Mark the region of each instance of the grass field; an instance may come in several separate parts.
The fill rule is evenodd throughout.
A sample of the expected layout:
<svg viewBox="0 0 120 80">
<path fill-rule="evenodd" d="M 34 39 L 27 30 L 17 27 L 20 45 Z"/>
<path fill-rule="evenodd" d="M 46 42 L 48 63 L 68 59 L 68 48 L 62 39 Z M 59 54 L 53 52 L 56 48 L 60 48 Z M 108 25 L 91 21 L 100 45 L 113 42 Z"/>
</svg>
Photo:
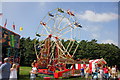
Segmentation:
<svg viewBox="0 0 120 80">
<path fill-rule="evenodd" d="M 19 80 L 30 80 L 29 72 L 31 71 L 31 67 L 22 67 L 24 66 L 20 67 L 20 73 Z M 65 79 L 50 79 L 53 80 L 86 80 L 86 79 L 79 77 L 75 77 L 77 78 L 71 78 L 67 79 L 69 78 Z M 44 80 L 42 76 L 47 76 L 47 75 L 40 74 L 37 76 L 40 76 L 35 79 L 37 80 Z M 51 77 L 53 76 L 48 76 L 50 77 Z"/>
<path fill-rule="evenodd" d="M 20 75 L 18 80 L 30 80 L 29 72 L 31 71 L 31 67 L 22 67 L 24 66 L 20 67 Z M 70 78 L 64 79 L 51 79 L 52 80 L 87 80 L 85 78 L 77 77 L 72 78 L 74 77 Z M 52 77 L 53 78 L 53 76 L 50 76 L 42 74 L 38 74 L 39 77 L 36 78 L 36 80 L 44 80 L 43 77 L 43 76 L 48 77 Z M 119 78 L 120 76 L 120 71 L 119 73 Z M 90 76 L 90 78 L 91 78 L 91 77 Z"/>
</svg>

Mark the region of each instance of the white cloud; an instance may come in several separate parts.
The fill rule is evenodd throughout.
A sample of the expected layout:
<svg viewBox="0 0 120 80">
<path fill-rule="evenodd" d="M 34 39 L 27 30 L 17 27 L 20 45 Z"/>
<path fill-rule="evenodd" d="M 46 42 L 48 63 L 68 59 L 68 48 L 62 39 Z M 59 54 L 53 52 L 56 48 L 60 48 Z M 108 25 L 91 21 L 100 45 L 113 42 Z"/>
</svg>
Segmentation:
<svg viewBox="0 0 120 80">
<path fill-rule="evenodd" d="M 93 39 L 99 39 L 100 38 L 100 34 L 103 27 L 98 25 L 94 26 L 96 25 L 89 25 L 89 27 L 83 27 L 83 30 L 87 31 L 88 32 L 89 32 L 90 37 Z"/>
<path fill-rule="evenodd" d="M 92 40 L 93 39 L 98 39 L 100 37 L 99 33 L 91 33 Z"/>
<path fill-rule="evenodd" d="M 93 32 L 97 32 L 101 31 L 102 27 L 103 26 L 95 25 L 90 25 L 87 27 L 88 26 L 83 27 L 83 30 Z"/>
<path fill-rule="evenodd" d="M 109 40 L 102 40 L 101 43 L 107 43 L 112 44 L 110 43 L 117 45 L 118 45 L 117 42 L 116 42 L 112 40 L 108 39 Z"/>
<path fill-rule="evenodd" d="M 118 18 L 118 15 L 114 13 L 96 13 L 90 10 L 87 10 L 82 14 L 77 15 L 79 18 L 93 22 L 108 22 L 112 20 L 114 20 Z"/>
</svg>

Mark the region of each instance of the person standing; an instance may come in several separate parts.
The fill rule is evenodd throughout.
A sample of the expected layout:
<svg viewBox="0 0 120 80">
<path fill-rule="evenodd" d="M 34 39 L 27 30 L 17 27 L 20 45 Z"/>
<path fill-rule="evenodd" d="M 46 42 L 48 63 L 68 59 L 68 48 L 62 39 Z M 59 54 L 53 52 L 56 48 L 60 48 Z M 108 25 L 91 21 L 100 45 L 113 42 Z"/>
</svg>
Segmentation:
<svg viewBox="0 0 120 80">
<path fill-rule="evenodd" d="M 103 78 L 104 74 L 103 69 L 101 66 L 99 70 L 99 76 L 97 77 L 101 80 L 103 80 Z"/>
<path fill-rule="evenodd" d="M 11 65 L 9 62 L 9 59 L 7 58 L 4 59 L 4 64 L 1 65 L 0 68 L 1 75 L 2 79 L 0 80 L 9 80 L 10 75 L 10 71 Z"/>
<path fill-rule="evenodd" d="M 109 73 L 108 72 L 109 70 L 107 66 L 106 65 L 103 69 L 104 75 L 107 80 L 109 77 Z"/>
<path fill-rule="evenodd" d="M 32 66 L 32 70 L 30 72 L 30 79 L 32 80 L 36 80 L 37 69 L 34 65 L 33 63 Z"/>
<path fill-rule="evenodd" d="M 115 65 L 116 70 L 116 74 L 115 75 L 117 79 L 118 77 L 118 73 L 119 71 L 117 65 Z"/>
<path fill-rule="evenodd" d="M 11 69 L 9 70 L 11 71 L 10 74 L 10 80 L 17 80 L 17 65 L 15 64 L 13 64 Z"/>
<path fill-rule="evenodd" d="M 20 67 L 19 61 L 19 57 L 15 59 L 14 64 L 16 65 L 17 71 L 17 79 L 19 79 L 19 75 Z"/>
<path fill-rule="evenodd" d="M 85 70 L 86 74 L 85 75 L 86 80 L 89 80 L 89 77 L 90 69 L 88 65 Z"/>
<path fill-rule="evenodd" d="M 34 64 L 34 68 L 35 66 L 37 70 L 38 66 L 38 65 L 36 60 L 35 59 L 32 63 L 33 66 Z M 37 78 L 38 75 L 39 74 L 35 74 Z"/>
<path fill-rule="evenodd" d="M 80 69 L 81 73 L 81 77 L 84 77 L 84 67 L 83 67 Z"/>
<path fill-rule="evenodd" d="M 2 79 L 1 72 L 0 73 L 0 80 Z M 0 61 L 0 67 L 2 65 L 2 61 Z"/>
<path fill-rule="evenodd" d="M 116 70 L 115 66 L 112 66 L 111 73 L 112 73 L 112 77 L 115 78 L 116 76 Z"/>
</svg>

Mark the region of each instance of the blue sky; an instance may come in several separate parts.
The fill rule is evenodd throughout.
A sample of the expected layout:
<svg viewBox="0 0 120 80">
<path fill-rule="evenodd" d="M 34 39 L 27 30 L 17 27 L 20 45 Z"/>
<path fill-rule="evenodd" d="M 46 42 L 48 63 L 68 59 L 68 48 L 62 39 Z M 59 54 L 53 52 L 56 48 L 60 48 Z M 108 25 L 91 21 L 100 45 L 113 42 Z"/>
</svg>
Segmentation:
<svg viewBox="0 0 120 80">
<path fill-rule="evenodd" d="M 23 37 L 29 37 L 29 35 L 32 39 L 35 38 L 35 32 L 36 32 L 40 22 L 47 13 L 52 10 L 57 8 L 61 8 L 65 10 L 71 9 L 69 10 L 73 11 L 81 25 L 84 27 L 82 29 L 81 27 L 79 34 L 75 33 L 75 36 L 80 40 L 90 40 L 94 39 L 98 40 L 99 43 L 111 43 L 118 44 L 118 3 L 116 2 L 3 2 L 2 5 L 2 10 L 1 10 L 3 14 L 2 18 L 2 22 L 0 25 L 2 25 L 3 26 L 5 22 L 5 19 L 7 19 L 7 28 L 19 34 Z M 12 26 L 13 22 L 14 22 L 16 26 L 16 30 L 14 31 L 11 26 Z M 19 27 L 23 27 L 23 31 L 19 31 Z M 64 36 L 69 38 L 69 34 L 68 36 Z"/>
</svg>

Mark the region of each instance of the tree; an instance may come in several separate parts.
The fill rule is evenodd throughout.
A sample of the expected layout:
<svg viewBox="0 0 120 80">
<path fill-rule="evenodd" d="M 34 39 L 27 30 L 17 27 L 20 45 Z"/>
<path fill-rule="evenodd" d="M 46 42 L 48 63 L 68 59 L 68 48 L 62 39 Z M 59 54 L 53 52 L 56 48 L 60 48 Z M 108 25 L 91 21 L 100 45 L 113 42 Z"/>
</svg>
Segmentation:
<svg viewBox="0 0 120 80">
<path fill-rule="evenodd" d="M 28 38 L 24 39 L 26 38 L 21 38 L 20 41 L 20 50 L 21 58 L 22 62 L 21 60 L 21 65 L 29 65 L 34 61 L 32 60 L 36 59 L 36 57 L 34 47 L 34 40 L 31 40 L 29 36 Z"/>
<path fill-rule="evenodd" d="M 90 41 L 86 40 L 83 40 L 79 42 L 75 41 L 74 46 L 73 44 L 72 51 L 69 53 L 72 55 L 78 43 L 79 45 L 79 46 L 76 52 L 73 57 L 75 59 L 82 59 L 86 58 L 89 59 L 98 59 L 103 58 L 105 59 L 109 66 L 115 65 L 120 66 L 120 49 L 119 47 L 114 45 L 115 44 L 99 44 L 96 42 L 98 41 L 94 39 Z M 36 41 L 37 43 L 42 42 L 44 41 L 40 41 L 35 39 L 31 40 L 29 36 L 28 38 L 21 38 L 20 41 L 20 47 L 21 61 L 21 65 L 30 65 L 35 58 L 36 60 L 36 56 L 34 46 L 34 42 Z M 71 40 L 63 41 L 65 40 L 61 40 L 62 43 L 65 47 L 66 49 L 68 45 L 70 41 Z M 70 42 L 73 43 L 73 42 L 74 41 Z"/>
</svg>

